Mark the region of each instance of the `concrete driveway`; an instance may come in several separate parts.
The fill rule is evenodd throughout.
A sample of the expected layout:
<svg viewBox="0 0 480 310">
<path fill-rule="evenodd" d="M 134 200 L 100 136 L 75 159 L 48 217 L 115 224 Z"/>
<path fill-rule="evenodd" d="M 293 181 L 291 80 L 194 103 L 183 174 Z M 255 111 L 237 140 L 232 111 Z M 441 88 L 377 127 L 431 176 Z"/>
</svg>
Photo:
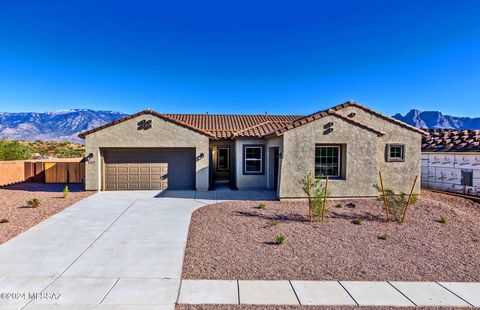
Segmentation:
<svg viewBox="0 0 480 310">
<path fill-rule="evenodd" d="M 178 296 L 184 251 L 191 214 L 197 208 L 215 201 L 213 192 L 197 193 L 193 191 L 169 192 L 160 195 L 156 192 L 101 192 L 81 201 L 48 219 L 6 243 L 0 246 L 0 309 L 118 309 L 120 304 L 122 309 L 173 309 Z"/>
</svg>

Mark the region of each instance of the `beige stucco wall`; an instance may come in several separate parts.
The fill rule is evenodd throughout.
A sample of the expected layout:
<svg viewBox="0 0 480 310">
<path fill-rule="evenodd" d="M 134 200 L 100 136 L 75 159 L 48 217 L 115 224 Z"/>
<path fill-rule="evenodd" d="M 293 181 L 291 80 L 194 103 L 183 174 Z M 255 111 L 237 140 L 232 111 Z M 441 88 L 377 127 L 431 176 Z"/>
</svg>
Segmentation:
<svg viewBox="0 0 480 310">
<path fill-rule="evenodd" d="M 152 115 L 145 114 L 104 129 L 86 136 L 85 143 L 86 155 L 93 153 L 93 158 L 86 165 L 86 190 L 101 190 L 102 163 L 101 148 L 144 148 L 167 147 L 195 147 L 197 157 L 203 153 L 204 157 L 196 161 L 196 188 L 200 190 L 204 190 L 208 189 L 209 183 L 209 138 L 192 130 L 177 125 Z M 137 130 L 137 123 L 141 120 L 152 120 L 152 128 L 148 130 Z"/>
<path fill-rule="evenodd" d="M 273 187 L 272 180 L 273 168 L 271 164 L 270 152 L 272 147 L 279 147 L 280 151 L 282 150 L 282 145 L 283 137 L 275 137 L 277 138 L 265 139 L 240 138 L 235 141 L 236 171 L 236 185 L 239 190 L 258 189 L 272 189 Z M 251 145 L 263 145 L 265 153 L 264 156 L 265 163 L 264 164 L 264 173 L 260 175 L 243 175 L 243 144 Z"/>
<path fill-rule="evenodd" d="M 418 133 L 395 124 L 384 119 L 380 118 L 357 107 L 348 107 L 338 111 L 343 114 L 347 115 L 353 112 L 356 114 L 353 119 L 368 125 L 385 133 L 386 134 L 380 137 L 377 146 L 377 158 L 379 163 L 379 167 L 382 172 L 384 179 L 385 187 L 390 188 L 397 192 L 402 192 L 409 193 L 414 182 L 415 176 L 419 176 L 415 188 L 415 192 L 419 193 L 420 189 L 421 159 L 421 147 L 422 135 Z M 405 145 L 405 162 L 385 162 L 386 146 L 389 143 L 397 143 Z M 377 176 L 377 184 L 379 182 Z"/>
<path fill-rule="evenodd" d="M 329 190 L 331 197 L 374 196 L 375 192 L 372 186 L 377 180 L 376 172 L 379 166 L 377 152 L 377 135 L 370 131 L 365 130 L 334 116 L 328 116 L 285 132 L 283 142 L 283 157 L 281 163 L 280 198 L 292 198 L 307 197 L 302 188 L 301 180 L 310 172 L 314 175 L 315 157 L 315 144 L 324 144 L 341 145 L 344 156 L 343 178 L 329 180 Z M 324 135 L 325 126 L 329 121 L 333 123 L 334 131 Z"/>
<path fill-rule="evenodd" d="M 266 143 L 265 139 L 250 139 L 240 138 L 235 141 L 236 171 L 236 185 L 239 190 L 258 189 L 266 189 L 267 185 L 267 175 L 266 170 L 263 174 L 257 175 L 243 175 L 243 145 L 263 145 L 265 148 L 265 152 L 267 152 Z M 265 160 L 267 160 L 267 154 L 265 154 Z M 265 163 L 264 170 L 267 166 L 267 163 Z"/>
</svg>

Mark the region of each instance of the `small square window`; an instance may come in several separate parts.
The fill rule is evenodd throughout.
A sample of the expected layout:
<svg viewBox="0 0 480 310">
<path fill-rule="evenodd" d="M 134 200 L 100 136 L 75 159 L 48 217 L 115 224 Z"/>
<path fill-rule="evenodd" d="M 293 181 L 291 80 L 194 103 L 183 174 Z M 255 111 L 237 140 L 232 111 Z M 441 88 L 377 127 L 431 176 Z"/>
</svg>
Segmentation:
<svg viewBox="0 0 480 310">
<path fill-rule="evenodd" d="M 387 144 L 386 157 L 388 162 L 389 161 L 404 161 L 404 149 L 405 149 L 403 144 Z"/>
</svg>

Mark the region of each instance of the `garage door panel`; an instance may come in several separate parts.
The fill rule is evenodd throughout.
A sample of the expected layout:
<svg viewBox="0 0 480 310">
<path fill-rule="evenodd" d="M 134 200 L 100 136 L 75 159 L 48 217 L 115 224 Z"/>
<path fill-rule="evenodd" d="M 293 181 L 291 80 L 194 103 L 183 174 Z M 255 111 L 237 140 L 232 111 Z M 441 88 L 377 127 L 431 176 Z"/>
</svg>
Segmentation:
<svg viewBox="0 0 480 310">
<path fill-rule="evenodd" d="M 105 170 L 105 190 L 128 190 L 161 189 L 195 189 L 195 151 L 193 148 L 189 149 L 171 148 L 164 148 L 160 149 L 126 149 L 104 150 Z"/>
</svg>

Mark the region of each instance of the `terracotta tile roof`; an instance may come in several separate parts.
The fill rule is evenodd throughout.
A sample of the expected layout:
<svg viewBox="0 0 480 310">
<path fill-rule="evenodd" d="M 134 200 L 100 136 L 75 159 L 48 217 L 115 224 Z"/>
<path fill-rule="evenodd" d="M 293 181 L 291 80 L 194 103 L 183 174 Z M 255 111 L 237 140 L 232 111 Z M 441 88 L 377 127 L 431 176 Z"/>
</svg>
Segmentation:
<svg viewBox="0 0 480 310">
<path fill-rule="evenodd" d="M 255 137 L 260 135 L 258 133 L 267 132 L 268 127 L 272 129 L 293 121 L 302 117 L 299 115 L 231 115 L 209 114 L 164 114 L 165 116 L 190 125 L 190 126 L 204 130 L 209 132 L 218 139 L 227 138 L 231 138 L 236 136 L 249 137 Z"/>
<path fill-rule="evenodd" d="M 381 118 L 395 124 L 407 129 L 414 131 L 423 135 L 427 135 L 427 133 L 421 129 L 418 128 L 405 123 L 394 118 L 380 113 L 373 110 L 364 106 L 353 101 L 349 101 L 342 104 L 332 107 L 333 110 L 338 111 L 347 107 L 356 107 L 361 109 L 365 111 L 366 112 Z"/>
<path fill-rule="evenodd" d="M 172 118 L 160 113 L 150 110 L 145 110 L 122 118 L 115 121 L 93 129 L 81 133 L 77 136 L 84 139 L 86 135 L 90 134 L 117 124 L 136 117 L 147 114 L 153 115 L 170 122 L 174 123 L 178 125 L 208 136 L 214 138 L 213 134 L 200 128 L 194 127 L 189 124 L 176 119 Z"/>
<path fill-rule="evenodd" d="M 85 136 L 92 133 L 144 114 L 150 114 L 184 127 L 208 136 L 213 139 L 228 139 L 238 137 L 260 137 L 280 135 L 286 131 L 305 124 L 327 115 L 332 115 L 349 122 L 359 127 L 373 132 L 379 135 L 383 135 L 384 133 L 368 125 L 336 112 L 346 107 L 353 106 L 359 107 L 369 113 L 382 118 L 405 128 L 419 133 L 426 134 L 421 130 L 397 120 L 374 111 L 354 102 L 347 102 L 327 110 L 321 111 L 307 116 L 295 115 L 252 115 L 242 114 L 238 115 L 206 114 L 162 114 L 151 110 L 147 110 L 128 116 L 105 125 L 79 134 L 79 138 L 85 138 Z"/>
<path fill-rule="evenodd" d="M 110 123 L 79 134 L 79 138 L 85 138 L 85 136 L 92 133 L 117 124 L 141 115 L 150 114 L 184 127 L 208 136 L 214 139 L 228 139 L 236 136 L 243 137 L 258 137 L 265 133 L 291 122 L 302 117 L 299 115 L 233 115 L 207 114 L 163 114 L 150 110 L 145 110 L 138 113 L 127 116 Z"/>
<path fill-rule="evenodd" d="M 442 130 L 438 129 L 427 129 L 428 136 L 425 136 L 422 141 L 422 151 L 427 152 L 480 152 L 480 130 L 454 130 L 446 129 Z"/>
<path fill-rule="evenodd" d="M 270 121 L 266 121 L 266 122 L 253 126 L 244 129 L 239 131 L 235 132 L 234 137 L 262 137 L 269 134 L 274 131 L 287 125 L 291 123 L 292 122 Z"/>
<path fill-rule="evenodd" d="M 386 134 L 378 130 L 341 114 L 332 109 L 328 110 L 319 112 L 306 116 L 295 121 L 287 124 L 285 126 L 278 128 L 267 134 L 265 136 L 281 135 L 285 132 L 292 129 L 314 121 L 318 119 L 322 118 L 326 116 L 333 116 L 341 119 L 355 125 L 359 127 L 370 131 L 380 136 Z"/>
</svg>

